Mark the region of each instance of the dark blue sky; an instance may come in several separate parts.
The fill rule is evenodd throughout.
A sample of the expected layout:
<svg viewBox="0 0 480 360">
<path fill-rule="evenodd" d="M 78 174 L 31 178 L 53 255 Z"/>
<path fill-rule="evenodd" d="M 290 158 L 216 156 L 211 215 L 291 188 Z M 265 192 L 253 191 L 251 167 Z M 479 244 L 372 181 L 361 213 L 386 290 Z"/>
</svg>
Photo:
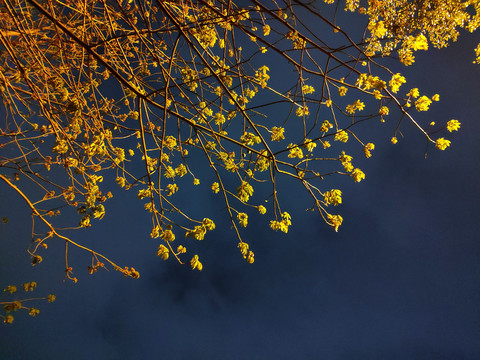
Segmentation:
<svg viewBox="0 0 480 360">
<path fill-rule="evenodd" d="M 374 158 L 361 165 L 368 177 L 361 184 L 350 183 L 342 188 L 345 201 L 340 210 L 345 221 L 338 233 L 332 232 L 315 213 L 305 212 L 305 204 L 298 204 L 295 193 L 283 204 L 292 214 L 295 222 L 287 235 L 272 232 L 259 225 L 250 227 L 248 237 L 255 248 L 255 263 L 249 266 L 239 256 L 230 231 L 216 229 L 203 243 L 204 272 L 192 271 L 171 261 L 165 263 L 155 256 L 157 243 L 138 231 L 149 226 L 141 208 L 132 213 L 127 198 L 114 199 L 107 216 L 92 228 L 77 235 L 96 248 L 114 254 L 119 263 L 137 267 L 142 273 L 140 280 L 124 279 L 116 272 L 100 272 L 91 278 L 84 269 L 88 257 L 80 255 L 74 258 L 79 284 L 63 283 L 62 244 L 50 243 L 49 255 L 39 267 L 31 268 L 25 250 L 28 245 L 30 228 L 22 216 L 26 211 L 22 204 L 17 206 L 8 190 L 1 185 L 0 216 L 10 216 L 9 224 L 0 226 L 0 286 L 37 280 L 39 294 L 56 293 L 57 301 L 53 304 L 41 304 L 41 313 L 36 319 L 18 314 L 13 326 L 0 326 L 0 359 L 79 359 L 324 359 L 328 360 L 359 359 L 480 359 L 480 279 L 479 204 L 480 146 L 478 141 L 480 105 L 479 101 L 480 67 L 472 64 L 473 49 L 480 37 L 470 36 L 442 51 L 433 50 L 418 58 L 415 67 L 404 69 L 410 87 L 419 87 L 427 94 L 439 92 L 442 100 L 427 113 L 434 121 L 443 122 L 453 118 L 460 120 L 463 128 L 453 138 L 452 147 L 442 152 L 431 148 L 425 161 L 423 139 L 412 131 L 394 147 L 389 141 L 391 134 L 378 129 Z M 196 197 L 185 200 L 204 206 L 216 217 L 223 211 L 208 193 L 197 192 Z"/>
</svg>

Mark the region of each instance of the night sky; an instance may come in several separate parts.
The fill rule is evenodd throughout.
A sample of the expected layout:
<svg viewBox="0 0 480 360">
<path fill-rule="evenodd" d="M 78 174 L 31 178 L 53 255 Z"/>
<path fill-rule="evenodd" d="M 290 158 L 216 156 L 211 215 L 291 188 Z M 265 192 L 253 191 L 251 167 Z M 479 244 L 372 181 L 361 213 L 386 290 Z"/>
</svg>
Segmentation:
<svg viewBox="0 0 480 360">
<path fill-rule="evenodd" d="M 30 240 L 30 228 L 27 210 L 4 185 L 0 185 L 0 217 L 9 216 L 10 222 L 0 225 L 0 286 L 36 280 L 38 284 L 37 295 L 56 293 L 57 302 L 39 304 L 41 312 L 35 319 L 23 314 L 16 314 L 14 325 L 0 327 L 0 359 L 79 359 L 360 359 L 480 359 L 480 240 L 478 222 L 480 218 L 480 144 L 479 100 L 480 66 L 472 64 L 474 48 L 480 39 L 476 36 L 462 34 L 459 42 L 444 50 L 432 50 L 418 57 L 415 66 L 401 69 L 408 79 L 407 87 L 418 87 L 426 94 L 440 93 L 441 99 L 428 113 L 429 121 L 445 122 L 453 118 L 463 123 L 460 131 L 451 137 L 453 146 L 442 152 L 431 146 L 425 159 L 425 140 L 410 126 L 405 126 L 406 137 L 393 146 L 389 141 L 392 134 L 379 124 L 370 127 L 376 144 L 373 158 L 361 164 L 367 179 L 360 183 L 344 182 L 344 204 L 339 208 L 345 221 L 337 234 L 316 213 L 306 212 L 295 193 L 282 204 L 292 214 L 293 224 L 288 234 L 276 233 L 266 228 L 265 223 L 253 218 L 246 237 L 255 250 L 255 264 L 249 265 L 239 255 L 233 235 L 226 226 L 209 234 L 200 247 L 205 270 L 198 272 L 155 256 L 158 242 L 148 238 L 149 221 L 140 205 L 132 211 L 131 193 L 112 199 L 106 217 L 91 228 L 74 235 L 74 239 L 87 239 L 87 245 L 111 255 L 118 263 L 133 266 L 141 272 L 140 280 L 122 278 L 120 273 L 101 271 L 91 277 L 85 269 L 90 257 L 79 253 L 72 258 L 79 283 L 64 282 L 63 244 L 52 242 L 42 264 L 32 269 L 26 249 Z M 213 218 L 222 216 L 222 208 L 209 191 L 199 191 L 184 200 L 211 212 Z"/>
</svg>

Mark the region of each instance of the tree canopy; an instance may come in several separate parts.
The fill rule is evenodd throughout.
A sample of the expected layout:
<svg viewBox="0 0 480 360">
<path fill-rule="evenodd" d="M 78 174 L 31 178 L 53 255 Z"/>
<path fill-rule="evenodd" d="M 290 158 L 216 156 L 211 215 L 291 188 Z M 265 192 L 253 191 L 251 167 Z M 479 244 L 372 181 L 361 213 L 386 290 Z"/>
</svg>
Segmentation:
<svg viewBox="0 0 480 360">
<path fill-rule="evenodd" d="M 202 258 L 189 252 L 189 242 L 206 239 L 219 223 L 227 223 L 236 239 L 234 243 L 247 263 L 253 263 L 255 244 L 243 235 L 251 216 L 262 216 L 266 228 L 287 233 L 296 216 L 281 204 L 286 194 L 277 191 L 279 181 L 292 181 L 294 192 L 304 191 L 309 197 L 304 208 L 315 210 L 328 226 L 337 232 L 344 221 L 337 205 L 342 204 L 342 190 L 331 186 L 341 176 L 360 183 L 367 176 L 361 169 L 363 161 L 374 161 L 375 140 L 363 129 L 382 126 L 390 130 L 392 145 L 403 139 L 402 128 L 412 125 L 423 136 L 427 151 L 450 147 L 449 133 L 461 127 L 456 119 L 439 119 L 438 124 L 418 120 L 441 97 L 404 84 L 408 81 L 397 68 L 414 64 L 416 52 L 448 46 L 463 31 L 476 31 L 480 21 L 478 0 L 442 0 L 300 1 L 230 1 L 87 0 L 83 1 L 3 0 L 0 6 L 0 92 L 6 115 L 0 122 L 0 179 L 5 189 L 16 193 L 32 212 L 32 241 L 29 250 L 33 265 L 41 263 L 51 241 L 64 241 L 66 278 L 78 281 L 69 262 L 69 249 L 75 248 L 91 254 L 90 274 L 105 266 L 137 279 L 140 274 L 133 264 L 124 265 L 71 238 L 72 230 L 92 227 L 108 213 L 109 200 L 121 191 L 134 191 L 151 222 L 150 229 L 139 229 L 139 233 L 158 240 L 158 256 L 165 260 L 172 259 L 202 271 Z M 179 192 L 194 193 L 198 191 L 211 191 L 223 200 L 225 218 L 211 219 L 209 213 L 199 217 L 190 216 L 191 204 L 175 200 Z M 4 302 L 6 312 L 22 308 L 22 303 Z M 469 61 L 480 63 L 480 44 Z M 17 289 L 11 284 L 5 291 L 12 293 Z M 5 323 L 14 319 L 9 315 L 4 316 Z"/>
</svg>

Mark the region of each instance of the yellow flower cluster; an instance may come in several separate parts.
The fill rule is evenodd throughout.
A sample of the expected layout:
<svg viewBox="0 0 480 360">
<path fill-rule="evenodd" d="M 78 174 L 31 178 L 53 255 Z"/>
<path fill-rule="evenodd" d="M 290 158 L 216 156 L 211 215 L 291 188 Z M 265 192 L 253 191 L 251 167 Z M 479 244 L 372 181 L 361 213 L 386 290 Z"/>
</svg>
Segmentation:
<svg viewBox="0 0 480 360">
<path fill-rule="evenodd" d="M 368 29 L 372 35 L 372 37 L 379 38 L 381 38 L 385 36 L 387 32 L 384 21 L 370 21 L 368 25 Z"/>
<path fill-rule="evenodd" d="M 285 129 L 282 127 L 277 127 L 273 126 L 271 130 L 271 141 L 279 141 L 285 139 L 284 133 Z"/>
<path fill-rule="evenodd" d="M 296 30 L 294 32 L 293 30 L 286 34 L 286 38 L 292 41 L 293 43 L 293 48 L 299 50 L 304 48 L 306 43 L 305 39 L 302 38 Z"/>
<path fill-rule="evenodd" d="M 457 120 L 451 119 L 453 120 L 448 121 L 447 124 L 447 129 L 449 132 L 456 131 L 460 128 L 461 123 Z"/>
<path fill-rule="evenodd" d="M 248 223 L 248 215 L 246 213 L 240 212 L 242 213 L 238 213 L 237 218 L 239 222 L 239 224 L 243 227 L 247 227 Z"/>
<path fill-rule="evenodd" d="M 310 114 L 309 111 L 308 107 L 305 105 L 306 106 L 297 107 L 296 112 L 296 114 L 298 117 L 307 116 Z"/>
<path fill-rule="evenodd" d="M 215 229 L 215 224 L 211 219 L 205 218 L 204 218 L 202 222 L 202 225 L 199 225 L 195 226 L 193 230 L 188 230 L 185 235 L 185 237 L 192 237 L 196 239 L 197 240 L 203 240 L 205 235 L 208 229 L 210 231 Z"/>
<path fill-rule="evenodd" d="M 288 228 L 291 224 L 291 219 L 290 215 L 286 212 L 285 212 L 281 214 L 282 218 L 282 220 L 281 221 L 273 220 L 270 221 L 270 226 L 273 230 L 277 231 L 280 230 L 285 233 L 289 232 L 288 231 Z"/>
<path fill-rule="evenodd" d="M 268 24 L 266 25 L 264 25 L 263 28 L 263 34 L 264 36 L 268 36 L 270 34 L 271 28 Z"/>
<path fill-rule="evenodd" d="M 449 147 L 451 143 L 450 141 L 443 138 L 440 138 L 436 140 L 435 147 L 440 150 L 444 150 L 448 147 Z"/>
<path fill-rule="evenodd" d="M 218 182 L 213 182 L 211 186 L 211 190 L 212 190 L 214 194 L 216 194 L 220 191 L 220 187 Z"/>
<path fill-rule="evenodd" d="M 244 242 L 240 242 L 238 245 L 238 247 L 240 250 L 244 259 L 246 259 L 249 264 L 250 262 L 250 264 L 254 262 L 254 253 L 251 251 L 249 251 L 249 246 L 248 244 Z"/>
<path fill-rule="evenodd" d="M 365 175 L 364 172 L 357 168 L 355 169 L 354 169 L 352 173 L 352 177 L 353 177 L 355 182 L 359 182 L 364 179 L 365 179 Z"/>
<path fill-rule="evenodd" d="M 4 292 L 9 292 L 11 294 L 15 293 L 17 291 L 17 287 L 14 285 L 11 285 L 7 286 L 4 290 Z"/>
<path fill-rule="evenodd" d="M 268 151 L 264 150 L 257 156 L 257 160 L 254 168 L 261 172 L 264 171 L 265 171 L 269 168 L 270 164 L 269 158 L 267 156 L 267 152 Z"/>
<path fill-rule="evenodd" d="M 296 145 L 292 143 L 288 145 L 289 151 L 288 157 L 291 158 L 297 158 L 301 159 L 304 157 L 302 149 L 298 146 L 296 146 Z"/>
<path fill-rule="evenodd" d="M 389 113 L 389 108 L 385 106 L 381 106 L 383 107 L 380 107 L 379 111 L 379 115 L 384 116 L 388 115 Z"/>
<path fill-rule="evenodd" d="M 269 72 L 269 68 L 268 67 L 264 65 L 257 70 L 255 75 L 255 79 L 259 85 L 263 88 L 265 88 L 270 77 L 267 73 L 268 70 Z"/>
<path fill-rule="evenodd" d="M 346 154 L 345 153 L 343 150 L 340 156 L 339 155 L 339 160 L 342 164 L 344 167 L 345 171 L 350 172 L 354 171 L 353 170 L 353 166 L 351 162 L 353 158 L 353 157 Z"/>
<path fill-rule="evenodd" d="M 178 185 L 176 184 L 168 184 L 167 187 L 167 196 L 171 196 L 172 195 L 178 191 Z"/>
<path fill-rule="evenodd" d="M 221 125 L 224 123 L 225 123 L 225 116 L 221 113 L 219 112 L 215 114 L 214 118 L 214 122 L 215 124 L 220 126 Z"/>
<path fill-rule="evenodd" d="M 187 174 L 187 170 L 186 166 L 182 163 L 183 164 L 179 164 L 175 169 L 175 174 L 179 176 L 180 177 L 182 177 Z"/>
<path fill-rule="evenodd" d="M 347 132 L 343 130 L 341 130 L 335 134 L 334 139 L 336 141 L 340 141 L 345 143 L 347 142 L 349 137 Z"/>
<path fill-rule="evenodd" d="M 356 83 L 357 84 L 355 85 L 364 90 L 371 90 L 369 89 L 381 90 L 385 88 L 386 86 L 386 82 L 382 80 L 377 76 L 375 76 L 368 74 L 363 73 L 358 76 Z"/>
<path fill-rule="evenodd" d="M 261 142 L 261 141 L 260 137 L 255 135 L 255 134 L 249 132 L 245 132 L 240 138 L 240 141 L 244 144 L 251 146 L 252 146 Z"/>
<path fill-rule="evenodd" d="M 168 241 L 171 242 L 175 240 L 175 234 L 169 229 L 168 229 L 164 231 L 163 230 L 160 236 L 164 241 Z"/>
<path fill-rule="evenodd" d="M 389 85 L 393 93 L 397 93 L 400 87 L 403 83 L 406 83 L 406 81 L 405 77 L 398 73 L 396 74 L 394 74 L 389 82 Z"/>
<path fill-rule="evenodd" d="M 196 269 L 200 271 L 202 271 L 203 267 L 203 265 L 199 260 L 199 259 L 198 255 L 194 255 L 190 262 L 190 264 L 193 270 Z"/>
<path fill-rule="evenodd" d="M 329 129 L 333 127 L 333 126 L 328 120 L 324 120 L 322 123 L 321 128 L 320 126 L 320 131 L 323 132 L 328 132 Z"/>
<path fill-rule="evenodd" d="M 342 203 L 342 196 L 341 198 L 342 193 L 340 190 L 336 189 L 333 189 L 324 193 L 324 202 L 327 206 L 331 204 L 335 206 L 336 206 Z"/>
<path fill-rule="evenodd" d="M 364 150 L 363 148 L 366 157 L 369 158 L 372 156 L 371 151 L 373 151 L 375 147 L 376 146 L 372 143 L 368 143 L 364 146 Z"/>
<path fill-rule="evenodd" d="M 419 111 L 428 111 L 430 104 L 431 106 L 432 101 L 426 96 L 421 96 L 417 101 L 416 99 L 415 106 L 418 112 Z"/>
<path fill-rule="evenodd" d="M 353 114 L 358 110 L 360 111 L 364 109 L 365 105 L 362 101 L 358 100 L 356 100 L 353 104 L 347 105 L 346 110 L 349 114 Z"/>
<path fill-rule="evenodd" d="M 307 149 L 308 152 L 313 152 L 317 145 L 313 140 L 306 138 L 305 137 L 304 144 L 302 146 Z"/>
<path fill-rule="evenodd" d="M 242 202 L 248 202 L 248 201 L 251 195 L 252 196 L 254 191 L 252 186 L 248 183 L 244 181 L 242 181 L 242 183 L 237 189 L 237 194 L 239 198 Z"/>
<path fill-rule="evenodd" d="M 303 93 L 306 94 L 310 94 L 314 92 L 315 92 L 315 90 L 313 86 L 307 85 L 303 85 L 302 88 Z"/>
<path fill-rule="evenodd" d="M 177 141 L 175 137 L 171 136 L 167 136 L 162 144 L 170 150 L 172 150 L 176 147 L 177 143 Z"/>
<path fill-rule="evenodd" d="M 335 231 L 338 232 L 338 229 L 341 225 L 343 221 L 343 218 L 339 215 L 335 215 L 327 214 L 328 223 L 333 227 L 334 227 Z"/>
<path fill-rule="evenodd" d="M 37 286 L 37 283 L 33 281 L 34 282 L 28 282 L 23 284 L 23 288 L 25 292 L 34 291 L 34 290 Z"/>
</svg>

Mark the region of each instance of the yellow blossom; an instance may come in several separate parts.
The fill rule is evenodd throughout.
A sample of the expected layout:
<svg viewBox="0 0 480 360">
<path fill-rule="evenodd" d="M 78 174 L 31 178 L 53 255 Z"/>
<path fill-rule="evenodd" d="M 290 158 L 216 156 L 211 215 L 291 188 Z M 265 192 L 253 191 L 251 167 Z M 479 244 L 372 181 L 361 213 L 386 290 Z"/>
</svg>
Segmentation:
<svg viewBox="0 0 480 360">
<path fill-rule="evenodd" d="M 221 124 L 225 123 L 225 117 L 222 113 L 218 112 L 220 113 L 216 113 L 214 117 L 214 123 L 217 125 L 223 125 Z"/>
<path fill-rule="evenodd" d="M 285 129 L 282 127 L 277 127 L 273 126 L 271 130 L 271 141 L 279 141 L 285 139 L 284 133 Z"/>
<path fill-rule="evenodd" d="M 187 170 L 185 165 L 184 164 L 180 164 L 175 168 L 174 173 L 179 176 L 182 177 L 186 174 L 187 174 Z"/>
<path fill-rule="evenodd" d="M 168 184 L 167 187 L 167 196 L 170 196 L 177 192 L 178 188 L 178 185 L 176 184 Z"/>
<path fill-rule="evenodd" d="M 247 227 L 248 223 L 248 215 L 246 213 L 240 212 L 242 213 L 238 213 L 237 218 L 239 222 L 242 227 Z"/>
<path fill-rule="evenodd" d="M 447 122 L 447 129 L 449 132 L 456 131 L 460 128 L 461 123 L 458 121 L 453 119 Z"/>
<path fill-rule="evenodd" d="M 270 78 L 270 77 L 267 73 L 268 70 L 269 72 L 269 69 L 266 65 L 262 66 L 257 70 L 255 75 L 255 79 L 263 89 L 264 88 L 267 86 L 267 82 Z"/>
<path fill-rule="evenodd" d="M 428 110 L 430 105 L 432 102 L 428 97 L 424 96 L 422 96 L 415 102 L 415 106 L 418 112 L 419 111 L 426 111 Z"/>
<path fill-rule="evenodd" d="M 185 235 L 185 237 L 192 237 L 199 241 L 203 240 L 207 230 L 206 226 L 202 224 L 203 225 L 195 226 L 196 227 L 192 230 L 188 230 Z"/>
<path fill-rule="evenodd" d="M 450 141 L 443 138 L 440 138 L 436 140 L 435 147 L 440 150 L 444 150 L 448 147 L 449 147 L 451 143 Z"/>
<path fill-rule="evenodd" d="M 371 151 L 373 151 L 375 147 L 376 146 L 372 143 L 367 143 L 364 147 L 364 152 L 366 157 L 369 158 L 372 156 Z"/>
<path fill-rule="evenodd" d="M 408 48 L 402 48 L 398 50 L 398 54 L 400 62 L 404 64 L 406 66 L 412 65 L 415 61 L 415 57 L 412 50 Z"/>
<path fill-rule="evenodd" d="M 336 189 L 331 189 L 333 190 L 327 191 L 325 192 L 324 197 L 324 201 L 326 205 L 330 205 L 331 204 L 335 206 L 341 204 L 342 202 L 342 196 L 341 198 L 342 193 L 340 190 Z"/>
<path fill-rule="evenodd" d="M 353 160 L 352 156 L 345 154 L 345 152 L 343 150 L 341 154 L 339 157 L 339 159 L 342 164 L 347 172 L 349 172 L 353 171 L 353 165 L 351 164 L 352 158 Z"/>
<path fill-rule="evenodd" d="M 380 107 L 379 111 L 379 115 L 384 116 L 388 115 L 389 113 L 389 108 L 385 106 L 381 106 L 383 107 Z"/>
<path fill-rule="evenodd" d="M 359 182 L 363 179 L 365 179 L 365 175 L 364 172 L 357 168 L 353 170 L 352 175 L 354 179 L 355 182 Z"/>
<path fill-rule="evenodd" d="M 160 236 L 163 240 L 167 241 L 171 241 L 170 242 L 175 240 L 175 234 L 169 229 L 168 229 L 164 231 L 163 230 Z"/>
<path fill-rule="evenodd" d="M 264 36 L 268 36 L 270 33 L 271 29 L 269 25 L 267 24 L 268 25 L 264 25 L 263 28 L 263 34 Z"/>
<path fill-rule="evenodd" d="M 315 92 L 315 90 L 313 86 L 307 85 L 303 85 L 302 88 L 303 93 L 305 94 L 309 94 Z"/>
<path fill-rule="evenodd" d="M 177 145 L 177 141 L 175 137 L 171 136 L 167 136 L 165 139 L 163 144 L 170 150 L 174 150 L 172 149 Z"/>
<path fill-rule="evenodd" d="M 202 221 L 202 225 L 208 230 L 210 231 L 215 229 L 215 224 L 212 220 L 208 218 L 204 218 Z"/>
<path fill-rule="evenodd" d="M 40 310 L 35 308 L 30 308 L 29 311 L 29 315 L 33 317 L 37 316 L 40 312 Z"/>
<path fill-rule="evenodd" d="M 291 143 L 291 144 L 288 145 L 289 151 L 288 157 L 291 158 L 298 158 L 300 159 L 304 157 L 303 152 L 301 148 Z"/>
<path fill-rule="evenodd" d="M 32 291 L 36 288 L 37 284 L 36 282 L 27 282 L 29 283 L 24 283 L 23 286 L 25 292 Z"/>
<path fill-rule="evenodd" d="M 305 138 L 304 145 L 302 146 L 308 150 L 306 151 L 312 152 L 313 150 L 317 145 L 314 141 L 310 140 L 312 139 Z"/>
<path fill-rule="evenodd" d="M 391 143 L 394 144 L 396 144 L 398 141 L 396 137 L 392 137 L 391 139 Z"/>
<path fill-rule="evenodd" d="M 163 260 L 167 260 L 169 257 L 169 249 L 162 244 L 158 247 L 157 256 L 160 256 Z"/>
<path fill-rule="evenodd" d="M 339 215 L 333 215 L 327 214 L 328 222 L 335 230 L 337 232 L 343 221 L 343 218 Z"/>
<path fill-rule="evenodd" d="M 407 96 L 411 97 L 416 98 L 419 96 L 419 90 L 418 88 L 414 88 L 410 90 L 407 94 Z"/>
<path fill-rule="evenodd" d="M 249 251 L 247 258 L 247 262 L 251 264 L 254 262 L 254 253 L 251 251 Z"/>
<path fill-rule="evenodd" d="M 328 120 L 324 120 L 320 128 L 320 131 L 323 132 L 328 132 L 329 129 L 333 127 L 333 126 Z"/>
<path fill-rule="evenodd" d="M 212 183 L 211 187 L 212 191 L 216 194 L 220 191 L 220 188 L 219 183 L 215 182 L 213 183 Z"/>
<path fill-rule="evenodd" d="M 426 37 L 422 34 L 419 34 L 414 40 L 411 46 L 414 51 L 423 50 L 428 50 L 428 42 Z"/>
<path fill-rule="evenodd" d="M 345 131 L 343 130 L 341 130 L 335 134 L 334 139 L 336 141 L 340 141 L 346 143 L 348 140 L 348 133 Z"/>
<path fill-rule="evenodd" d="M 306 116 L 310 114 L 307 106 L 301 106 L 303 107 L 298 107 L 296 110 L 296 115 L 299 117 Z"/>
<path fill-rule="evenodd" d="M 195 256 L 191 259 L 190 264 L 192 268 L 192 269 L 196 269 L 200 271 L 202 271 L 203 267 L 202 263 L 199 260 L 199 259 L 198 255 L 193 255 Z"/>
<path fill-rule="evenodd" d="M 248 253 L 249 247 L 249 245 L 248 244 L 244 242 L 240 242 L 238 245 L 238 247 L 240 250 L 245 260 L 246 258 Z"/>
<path fill-rule="evenodd" d="M 385 27 L 384 21 L 380 21 L 376 22 L 372 21 L 368 24 L 368 29 L 371 33 L 373 37 L 380 38 L 384 37 L 386 35 L 387 31 L 387 29 Z"/>
<path fill-rule="evenodd" d="M 4 292 L 9 292 L 11 294 L 15 293 L 17 291 L 17 287 L 13 285 L 11 285 L 7 286 L 4 290 Z"/>
<path fill-rule="evenodd" d="M 160 235 L 160 227 L 157 225 L 153 227 L 151 232 L 150 237 L 153 239 L 158 238 Z"/>
<path fill-rule="evenodd" d="M 251 185 L 244 181 L 242 181 L 242 183 L 237 189 L 237 194 L 240 200 L 244 202 L 248 202 L 249 198 L 253 195 L 253 191 L 254 191 Z"/>
<path fill-rule="evenodd" d="M 389 82 L 389 85 L 393 93 L 397 93 L 400 87 L 403 83 L 406 83 L 406 79 L 401 74 L 397 73 L 398 74 L 394 74 Z"/>
<path fill-rule="evenodd" d="M 363 102 L 359 100 L 356 100 L 353 105 L 356 106 L 354 107 L 360 111 L 363 110 L 365 106 Z"/>
<path fill-rule="evenodd" d="M 266 209 L 263 205 L 259 205 L 261 206 L 258 206 L 258 210 L 261 215 L 262 213 L 262 215 L 266 213 Z"/>
</svg>

